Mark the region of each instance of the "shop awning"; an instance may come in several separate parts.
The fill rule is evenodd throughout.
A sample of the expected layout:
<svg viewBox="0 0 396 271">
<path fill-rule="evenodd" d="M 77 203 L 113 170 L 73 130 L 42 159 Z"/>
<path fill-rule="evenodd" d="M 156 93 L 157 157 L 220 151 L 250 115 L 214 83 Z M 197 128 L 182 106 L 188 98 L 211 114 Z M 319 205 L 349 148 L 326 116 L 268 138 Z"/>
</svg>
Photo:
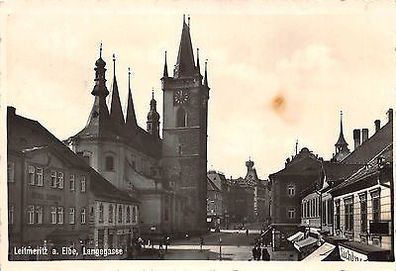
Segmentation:
<svg viewBox="0 0 396 271">
<path fill-rule="evenodd" d="M 304 233 L 302 232 L 298 232 L 287 238 L 287 240 L 291 242 L 293 242 L 291 243 L 297 242 L 303 239 L 304 237 Z"/>
<path fill-rule="evenodd" d="M 304 257 L 303 261 L 323 261 L 327 256 L 331 254 L 335 248 L 335 246 L 329 243 L 326 242 L 305 258 Z"/>
<path fill-rule="evenodd" d="M 317 243 L 318 239 L 314 238 L 310 236 L 300 241 L 294 243 L 294 246 L 299 252 L 300 250 L 315 244 Z"/>
<path fill-rule="evenodd" d="M 391 255 L 389 250 L 374 246 L 357 242 L 344 242 L 338 245 L 339 249 L 340 258 L 345 261 L 388 261 Z"/>
</svg>

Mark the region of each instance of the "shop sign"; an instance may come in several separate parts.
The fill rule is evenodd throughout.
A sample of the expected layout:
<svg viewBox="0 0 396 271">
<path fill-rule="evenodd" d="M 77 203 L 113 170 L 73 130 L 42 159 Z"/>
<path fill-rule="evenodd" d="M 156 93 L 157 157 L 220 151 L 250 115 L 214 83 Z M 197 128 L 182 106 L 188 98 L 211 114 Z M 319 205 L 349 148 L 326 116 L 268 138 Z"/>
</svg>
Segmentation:
<svg viewBox="0 0 396 271">
<path fill-rule="evenodd" d="M 339 245 L 339 250 L 340 258 L 344 261 L 368 261 L 368 256 L 364 254 L 354 251 L 348 248 L 342 247 L 344 246 Z"/>
</svg>

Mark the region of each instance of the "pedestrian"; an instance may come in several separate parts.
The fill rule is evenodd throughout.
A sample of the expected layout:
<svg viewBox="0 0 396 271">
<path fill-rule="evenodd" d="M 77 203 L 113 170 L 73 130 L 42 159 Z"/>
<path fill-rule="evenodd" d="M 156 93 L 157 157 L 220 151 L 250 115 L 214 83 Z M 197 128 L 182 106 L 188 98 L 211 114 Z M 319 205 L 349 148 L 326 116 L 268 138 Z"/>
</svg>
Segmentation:
<svg viewBox="0 0 396 271">
<path fill-rule="evenodd" d="M 204 243 L 204 239 L 201 235 L 200 237 L 200 251 L 202 251 Z"/>
<path fill-rule="evenodd" d="M 262 250 L 262 260 L 265 261 L 270 261 L 270 254 L 269 254 L 267 249 L 264 247 Z"/>
<path fill-rule="evenodd" d="M 261 253 L 262 255 L 261 250 L 261 249 L 259 245 L 256 247 L 257 255 L 256 259 L 258 262 L 261 258 Z"/>
<path fill-rule="evenodd" d="M 165 242 L 165 251 L 167 251 L 168 247 L 170 244 L 170 238 L 171 237 L 167 236 Z"/>
<path fill-rule="evenodd" d="M 254 260 L 258 259 L 257 258 L 257 255 L 256 246 L 254 246 L 252 250 L 253 261 Z"/>
<path fill-rule="evenodd" d="M 249 235 L 249 231 L 250 230 L 246 229 L 246 235 Z"/>
</svg>

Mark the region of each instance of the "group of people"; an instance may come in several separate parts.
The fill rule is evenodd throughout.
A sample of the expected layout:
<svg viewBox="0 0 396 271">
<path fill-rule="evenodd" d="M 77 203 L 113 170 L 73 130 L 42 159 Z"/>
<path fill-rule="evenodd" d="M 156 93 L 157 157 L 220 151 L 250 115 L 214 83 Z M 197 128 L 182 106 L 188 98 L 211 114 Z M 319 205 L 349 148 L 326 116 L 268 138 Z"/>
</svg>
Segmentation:
<svg viewBox="0 0 396 271">
<path fill-rule="evenodd" d="M 266 261 L 270 261 L 270 255 L 266 247 L 261 248 L 261 246 L 260 244 L 256 244 L 253 248 L 252 250 L 253 260 L 259 261 L 260 260 Z"/>
</svg>

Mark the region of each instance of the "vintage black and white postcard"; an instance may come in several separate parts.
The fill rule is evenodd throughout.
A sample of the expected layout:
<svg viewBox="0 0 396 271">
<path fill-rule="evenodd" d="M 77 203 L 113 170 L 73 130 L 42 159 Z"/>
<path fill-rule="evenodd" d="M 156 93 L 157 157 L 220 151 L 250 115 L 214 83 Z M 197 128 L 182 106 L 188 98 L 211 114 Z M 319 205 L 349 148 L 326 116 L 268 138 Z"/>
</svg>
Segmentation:
<svg viewBox="0 0 396 271">
<path fill-rule="evenodd" d="M 1 127 L 2 131 L 1 234 L 1 268 L 14 269 L 21 267 L 43 269 L 97 268 L 101 270 L 166 270 L 230 270 L 280 268 L 273 262 L 289 262 L 281 268 L 343 269 L 360 267 L 359 262 L 373 262 L 385 270 L 394 268 L 394 233 L 393 122 L 396 80 L 396 3 L 392 1 L 212 1 L 197 2 L 177 1 L 58 1 L 37 1 L 1 2 Z"/>
</svg>

